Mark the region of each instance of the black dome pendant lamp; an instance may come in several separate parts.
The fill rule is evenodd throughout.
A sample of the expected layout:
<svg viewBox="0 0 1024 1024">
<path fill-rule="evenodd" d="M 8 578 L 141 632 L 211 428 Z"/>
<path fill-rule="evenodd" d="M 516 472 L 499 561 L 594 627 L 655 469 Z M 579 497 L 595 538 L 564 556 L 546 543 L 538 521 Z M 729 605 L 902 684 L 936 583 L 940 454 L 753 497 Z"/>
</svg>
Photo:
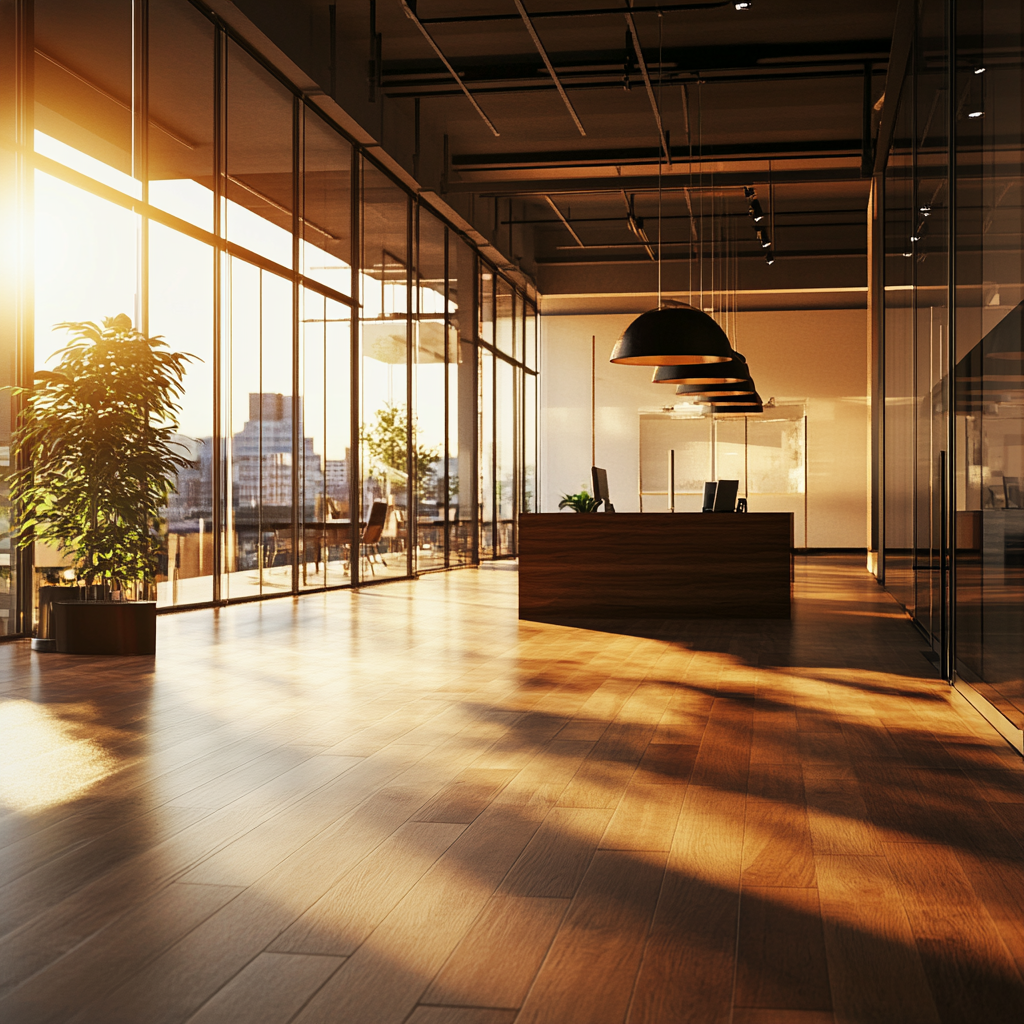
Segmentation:
<svg viewBox="0 0 1024 1024">
<path fill-rule="evenodd" d="M 745 359 L 740 353 L 732 351 L 730 361 L 723 363 L 714 363 L 679 365 L 661 365 L 656 369 L 651 383 L 700 384 L 724 384 L 737 383 L 743 385 L 751 385 L 751 375 Z"/>
<path fill-rule="evenodd" d="M 752 381 L 723 384 L 681 384 L 676 387 L 676 395 L 698 398 L 702 396 L 712 398 L 725 398 L 739 396 L 748 396 L 756 391 Z"/>
<path fill-rule="evenodd" d="M 718 364 L 731 361 L 734 354 L 727 336 L 713 318 L 701 310 L 687 304 L 665 306 L 643 313 L 626 328 L 611 354 L 610 361 L 614 364 L 664 366 Z"/>
<path fill-rule="evenodd" d="M 755 392 L 753 392 L 748 395 L 718 398 L 712 397 L 699 397 L 697 400 L 699 404 L 707 404 L 712 406 L 717 410 L 723 407 L 736 407 L 763 406 L 763 402 L 760 396 Z"/>
</svg>

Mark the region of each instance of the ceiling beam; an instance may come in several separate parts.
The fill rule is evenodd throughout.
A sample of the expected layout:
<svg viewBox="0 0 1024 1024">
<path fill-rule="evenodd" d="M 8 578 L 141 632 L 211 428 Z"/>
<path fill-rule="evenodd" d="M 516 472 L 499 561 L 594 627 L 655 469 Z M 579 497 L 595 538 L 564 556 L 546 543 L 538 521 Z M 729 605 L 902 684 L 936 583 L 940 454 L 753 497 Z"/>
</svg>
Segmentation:
<svg viewBox="0 0 1024 1024">
<path fill-rule="evenodd" d="M 449 182 L 446 190 L 448 194 L 475 194 L 490 198 L 515 196 L 519 197 L 553 195 L 598 195 L 619 193 L 625 187 L 632 193 L 658 191 L 659 185 L 658 176 L 649 174 L 624 177 L 598 176 L 590 178 L 526 178 L 499 180 L 459 182 Z M 860 174 L 859 157 L 854 166 L 831 168 L 815 168 L 773 169 L 772 179 L 775 184 L 834 183 L 855 183 L 862 186 L 866 202 L 867 184 Z M 722 172 L 715 175 L 716 187 L 740 186 L 758 182 L 767 182 L 767 171 L 744 170 L 739 172 Z M 682 191 L 690 187 L 686 175 L 666 175 L 661 181 L 665 193 Z"/>
<path fill-rule="evenodd" d="M 675 13 L 696 10 L 711 10 L 729 7 L 733 0 L 713 0 L 702 3 L 650 5 L 632 8 L 636 13 Z M 602 7 L 604 8 L 568 9 L 540 12 L 533 15 L 534 19 L 547 18 L 569 18 L 617 15 L 622 12 L 618 8 Z M 459 24 L 516 20 L 516 16 L 509 14 L 490 14 L 488 15 L 469 15 L 427 18 L 422 19 L 424 24 Z"/>
<path fill-rule="evenodd" d="M 414 23 L 477 112 L 490 129 L 495 137 L 499 137 L 499 132 L 463 81 L 459 74 L 448 60 L 425 26 L 419 19 L 407 0 L 400 0 L 407 17 Z"/>
<path fill-rule="evenodd" d="M 524 24 L 536 47 L 566 108 L 573 120 L 581 136 L 586 136 L 586 131 L 564 88 L 554 67 L 524 5 L 521 0 L 513 0 Z"/>
<path fill-rule="evenodd" d="M 668 141 L 662 120 L 660 109 L 655 95 L 632 13 L 627 11 L 624 16 L 631 33 L 639 67 L 643 79 L 658 131 L 661 144 L 667 163 L 671 166 L 672 157 Z M 661 66 L 659 61 L 659 74 Z"/>
<path fill-rule="evenodd" d="M 510 153 L 454 154 L 451 161 L 452 169 L 457 171 L 538 168 L 597 166 L 619 166 L 654 163 L 659 159 L 651 147 L 632 147 L 619 149 L 575 149 Z M 862 139 L 803 140 L 757 143 L 704 144 L 700 156 L 705 161 L 748 159 L 842 156 L 861 155 Z M 673 147 L 672 155 L 681 163 L 689 163 L 689 147 Z M 691 163 L 698 164 L 701 159 L 694 159 Z"/>
<path fill-rule="evenodd" d="M 576 243 L 577 247 L 585 247 L 583 242 L 567 218 L 563 215 L 558 207 L 550 196 L 545 195 L 544 198 L 555 213 L 559 220 L 566 228 Z"/>
</svg>

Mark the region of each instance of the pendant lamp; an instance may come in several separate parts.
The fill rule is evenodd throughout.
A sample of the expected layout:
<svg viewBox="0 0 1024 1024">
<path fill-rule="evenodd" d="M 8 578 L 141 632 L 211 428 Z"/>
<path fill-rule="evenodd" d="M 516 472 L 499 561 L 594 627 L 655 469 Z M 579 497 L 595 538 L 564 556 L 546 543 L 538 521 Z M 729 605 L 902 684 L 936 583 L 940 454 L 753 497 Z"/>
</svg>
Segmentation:
<svg viewBox="0 0 1024 1024">
<path fill-rule="evenodd" d="M 752 381 L 737 382 L 726 384 L 681 384 L 676 387 L 676 395 L 697 397 L 702 396 L 718 398 L 736 396 L 745 396 L 754 392 L 755 388 Z"/>
<path fill-rule="evenodd" d="M 709 404 L 717 407 L 726 405 L 735 406 L 742 406 L 763 405 L 762 400 L 755 390 L 747 395 L 726 397 L 697 396 L 697 402 L 700 404 Z"/>
<path fill-rule="evenodd" d="M 727 336 L 711 316 L 690 305 L 681 304 L 672 306 L 663 306 L 640 315 L 626 328 L 611 354 L 610 361 L 618 364 L 660 366 L 719 364 L 729 362 L 734 354 Z"/>
<path fill-rule="evenodd" d="M 745 359 L 740 353 L 733 351 L 730 360 L 725 363 L 690 365 L 666 365 L 658 366 L 652 379 L 652 383 L 698 384 L 708 384 L 749 383 L 751 378 L 750 372 Z"/>
</svg>

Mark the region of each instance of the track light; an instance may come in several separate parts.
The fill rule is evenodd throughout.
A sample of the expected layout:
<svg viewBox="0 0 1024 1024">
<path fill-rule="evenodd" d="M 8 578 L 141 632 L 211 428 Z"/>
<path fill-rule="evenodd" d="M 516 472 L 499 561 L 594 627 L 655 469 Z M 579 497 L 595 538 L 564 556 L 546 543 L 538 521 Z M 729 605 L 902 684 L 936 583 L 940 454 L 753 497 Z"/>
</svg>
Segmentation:
<svg viewBox="0 0 1024 1024">
<path fill-rule="evenodd" d="M 982 74 L 986 71 L 986 67 L 982 66 L 977 67 L 973 69 L 973 74 L 978 75 Z"/>
<path fill-rule="evenodd" d="M 752 6 L 751 0 L 737 0 L 733 5 L 736 10 L 739 11 L 749 10 Z"/>
<path fill-rule="evenodd" d="M 927 217 L 931 215 L 932 209 L 930 206 L 922 206 L 918 208 L 922 216 Z"/>
<path fill-rule="evenodd" d="M 978 110 L 976 111 L 972 111 L 967 114 L 968 119 L 980 119 L 985 116 L 984 111 Z"/>
<path fill-rule="evenodd" d="M 918 243 L 923 239 L 924 235 L 923 231 L 919 231 L 919 233 L 910 236 L 910 241 L 913 243 Z"/>
<path fill-rule="evenodd" d="M 766 264 L 769 266 L 773 265 L 776 259 L 770 251 L 766 253 L 765 260 Z"/>
<path fill-rule="evenodd" d="M 771 246 L 771 242 L 768 231 L 766 227 L 758 227 L 757 234 L 761 247 L 766 249 Z"/>
<path fill-rule="evenodd" d="M 755 224 L 758 224 L 765 219 L 765 215 L 758 198 L 753 198 L 750 203 L 750 214 L 752 217 Z"/>
</svg>

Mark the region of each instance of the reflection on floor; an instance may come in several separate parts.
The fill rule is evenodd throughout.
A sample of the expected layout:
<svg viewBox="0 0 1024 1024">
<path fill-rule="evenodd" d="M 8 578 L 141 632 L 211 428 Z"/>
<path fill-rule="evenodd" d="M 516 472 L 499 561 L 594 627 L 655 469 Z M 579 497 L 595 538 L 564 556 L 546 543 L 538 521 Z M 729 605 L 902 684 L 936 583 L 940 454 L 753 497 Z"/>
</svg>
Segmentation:
<svg viewBox="0 0 1024 1024">
<path fill-rule="evenodd" d="M 799 566 L 794 621 L 656 624 L 649 632 L 518 623 L 515 614 L 516 573 L 487 567 L 372 588 L 164 617 L 157 660 L 33 655 L 23 643 L 0 647 L 0 996 L 4 1024 L 69 1021 L 120 1024 L 343 1022 L 347 1024 L 484 1024 L 594 1022 L 798 1024 L 833 1022 L 1020 1022 L 1024 996 L 1024 762 L 958 697 L 933 678 L 918 636 L 891 600 L 851 561 L 812 559 Z"/>
</svg>

